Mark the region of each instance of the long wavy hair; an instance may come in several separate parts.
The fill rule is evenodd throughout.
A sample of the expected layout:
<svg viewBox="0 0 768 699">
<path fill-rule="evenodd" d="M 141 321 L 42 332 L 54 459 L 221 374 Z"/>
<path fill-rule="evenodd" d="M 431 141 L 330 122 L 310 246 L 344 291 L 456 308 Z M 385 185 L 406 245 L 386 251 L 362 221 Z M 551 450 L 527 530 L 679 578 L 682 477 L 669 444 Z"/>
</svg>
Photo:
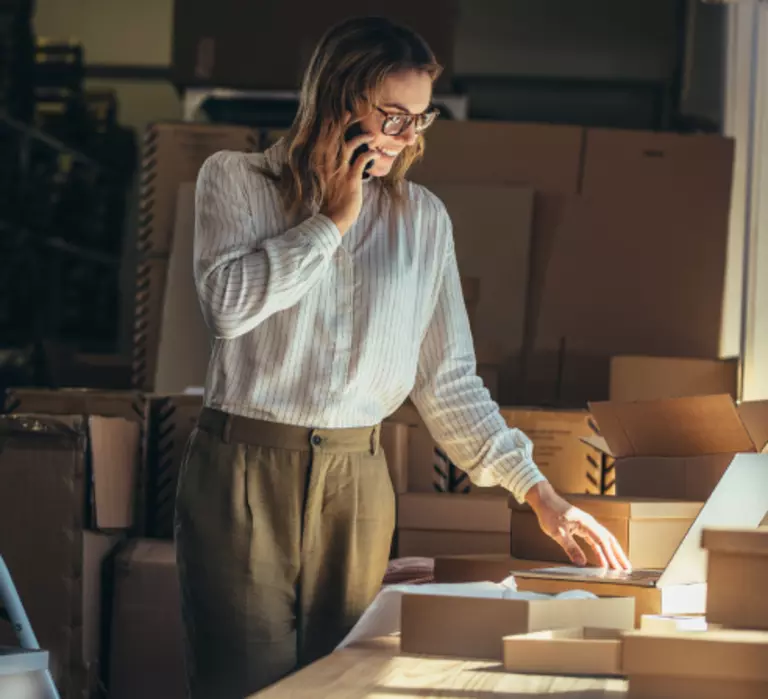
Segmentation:
<svg viewBox="0 0 768 699">
<path fill-rule="evenodd" d="M 374 109 L 377 97 L 384 81 L 389 75 L 407 70 L 426 72 L 434 82 L 443 70 L 432 51 L 423 38 L 412 30 L 384 18 L 361 17 L 346 20 L 330 28 L 320 40 L 314 51 L 303 78 L 298 109 L 295 119 L 284 139 L 287 150 L 287 158 L 281 172 L 271 176 L 276 182 L 286 211 L 292 215 L 319 210 L 327 195 L 333 175 L 341 167 L 345 132 L 349 125 L 363 118 Z M 401 199 L 402 191 L 401 184 L 409 167 L 423 155 L 424 143 L 421 134 L 415 144 L 403 150 L 386 176 L 379 178 L 384 189 L 397 200 Z M 345 121 L 350 113 L 352 122 Z"/>
</svg>

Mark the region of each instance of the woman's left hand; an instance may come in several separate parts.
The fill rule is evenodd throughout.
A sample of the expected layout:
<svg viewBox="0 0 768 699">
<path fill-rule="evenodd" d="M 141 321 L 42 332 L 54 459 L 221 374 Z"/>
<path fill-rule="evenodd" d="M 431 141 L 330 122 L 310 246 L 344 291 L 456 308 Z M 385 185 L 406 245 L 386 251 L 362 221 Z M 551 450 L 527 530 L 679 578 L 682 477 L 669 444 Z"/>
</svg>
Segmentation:
<svg viewBox="0 0 768 699">
<path fill-rule="evenodd" d="M 587 562 L 586 556 L 574 537 L 578 536 L 594 551 L 601 567 L 622 570 L 631 570 L 631 564 L 614 535 L 587 513 L 571 505 L 554 491 L 550 483 L 545 481 L 534 485 L 525 497 L 537 516 L 541 529 L 561 546 L 574 564 L 584 566 Z"/>
</svg>

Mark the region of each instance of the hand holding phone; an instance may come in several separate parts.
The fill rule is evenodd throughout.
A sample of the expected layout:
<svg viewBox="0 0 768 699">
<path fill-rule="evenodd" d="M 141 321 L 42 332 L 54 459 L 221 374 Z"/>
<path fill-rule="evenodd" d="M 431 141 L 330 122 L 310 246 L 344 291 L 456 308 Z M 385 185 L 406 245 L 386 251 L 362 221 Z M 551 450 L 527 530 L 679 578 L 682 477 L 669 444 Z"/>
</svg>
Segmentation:
<svg viewBox="0 0 768 699">
<path fill-rule="evenodd" d="M 363 179 L 371 174 L 367 172 L 378 157 L 378 153 L 370 149 L 367 144 L 374 139 L 373 135 L 366 133 L 357 125 L 352 125 L 352 135 L 346 132 L 343 156 L 347 164 L 333 180 L 328 189 L 328 198 L 320 212 L 329 217 L 336 225 L 342 236 L 354 224 L 362 208 L 363 190 Z"/>
</svg>

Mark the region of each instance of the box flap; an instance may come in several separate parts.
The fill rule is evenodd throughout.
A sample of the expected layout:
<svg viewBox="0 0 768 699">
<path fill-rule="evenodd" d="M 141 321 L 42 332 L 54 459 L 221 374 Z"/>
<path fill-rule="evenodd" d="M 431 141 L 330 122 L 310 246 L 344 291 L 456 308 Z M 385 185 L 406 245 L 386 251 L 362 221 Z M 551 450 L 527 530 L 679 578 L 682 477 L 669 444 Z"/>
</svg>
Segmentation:
<svg viewBox="0 0 768 699">
<path fill-rule="evenodd" d="M 590 403 L 589 407 L 612 454 L 616 457 L 639 456 L 663 456 L 674 457 L 724 453 L 755 452 L 755 446 L 729 395 L 686 397 L 653 401 L 615 402 L 610 401 Z"/>
<path fill-rule="evenodd" d="M 765 453 L 768 449 L 768 400 L 759 401 L 743 402 L 738 406 L 738 412 L 742 421 L 746 428 L 758 452 Z"/>
<path fill-rule="evenodd" d="M 599 452 L 608 456 L 614 457 L 607 442 L 602 436 L 595 435 L 584 437 L 580 437 L 581 442 L 595 449 Z"/>
<path fill-rule="evenodd" d="M 659 579 L 658 587 L 680 584 L 701 583 L 707 581 L 707 551 L 701 547 L 703 529 L 730 527 L 756 529 L 768 512 L 768 454 L 737 454 L 694 521 Z"/>
<path fill-rule="evenodd" d="M 99 529 L 119 529 L 130 528 L 134 521 L 134 497 L 138 476 L 136 466 L 140 443 L 140 429 L 137 423 L 118 418 L 93 416 L 89 419 L 90 433 L 91 465 L 92 466 L 95 519 L 94 525 Z"/>
<path fill-rule="evenodd" d="M 139 391 L 98 390 L 94 389 L 61 389 L 11 388 L 6 392 L 5 411 L 11 413 L 46 414 L 55 415 L 99 415 L 109 417 L 117 417 L 142 422 L 145 416 L 144 399 Z"/>
</svg>

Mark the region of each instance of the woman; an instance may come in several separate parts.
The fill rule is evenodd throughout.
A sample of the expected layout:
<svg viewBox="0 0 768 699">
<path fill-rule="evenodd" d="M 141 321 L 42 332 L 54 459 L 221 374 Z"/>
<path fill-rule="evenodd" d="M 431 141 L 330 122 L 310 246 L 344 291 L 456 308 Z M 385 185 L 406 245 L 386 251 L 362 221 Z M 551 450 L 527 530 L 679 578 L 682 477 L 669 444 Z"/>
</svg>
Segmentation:
<svg viewBox="0 0 768 699">
<path fill-rule="evenodd" d="M 215 338 L 206 386 L 205 406 L 191 439 L 179 481 L 176 536 L 187 641 L 191 697 L 242 698 L 334 649 L 376 594 L 387 564 L 394 523 L 394 494 L 378 439 L 380 422 L 410 396 L 437 441 L 478 486 L 501 485 L 534 508 L 544 531 L 559 541 L 576 563 L 586 559 L 572 536 L 576 533 L 594 548 L 605 566 L 629 566 L 616 540 L 594 520 L 559 497 L 533 463 L 531 442 L 520 431 L 508 428 L 476 373 L 473 346 L 462 296 L 449 219 L 444 206 L 430 191 L 403 179 L 409 167 L 423 152 L 423 133 L 437 115 L 430 105 L 433 82 L 441 70 L 429 48 L 415 33 L 381 18 L 349 19 L 329 31 L 318 44 L 304 79 L 298 114 L 286 138 L 263 154 L 219 153 L 208 159 L 199 173 L 196 201 L 195 278 L 203 312 Z M 363 133 L 347 141 L 350 127 Z"/>
</svg>

